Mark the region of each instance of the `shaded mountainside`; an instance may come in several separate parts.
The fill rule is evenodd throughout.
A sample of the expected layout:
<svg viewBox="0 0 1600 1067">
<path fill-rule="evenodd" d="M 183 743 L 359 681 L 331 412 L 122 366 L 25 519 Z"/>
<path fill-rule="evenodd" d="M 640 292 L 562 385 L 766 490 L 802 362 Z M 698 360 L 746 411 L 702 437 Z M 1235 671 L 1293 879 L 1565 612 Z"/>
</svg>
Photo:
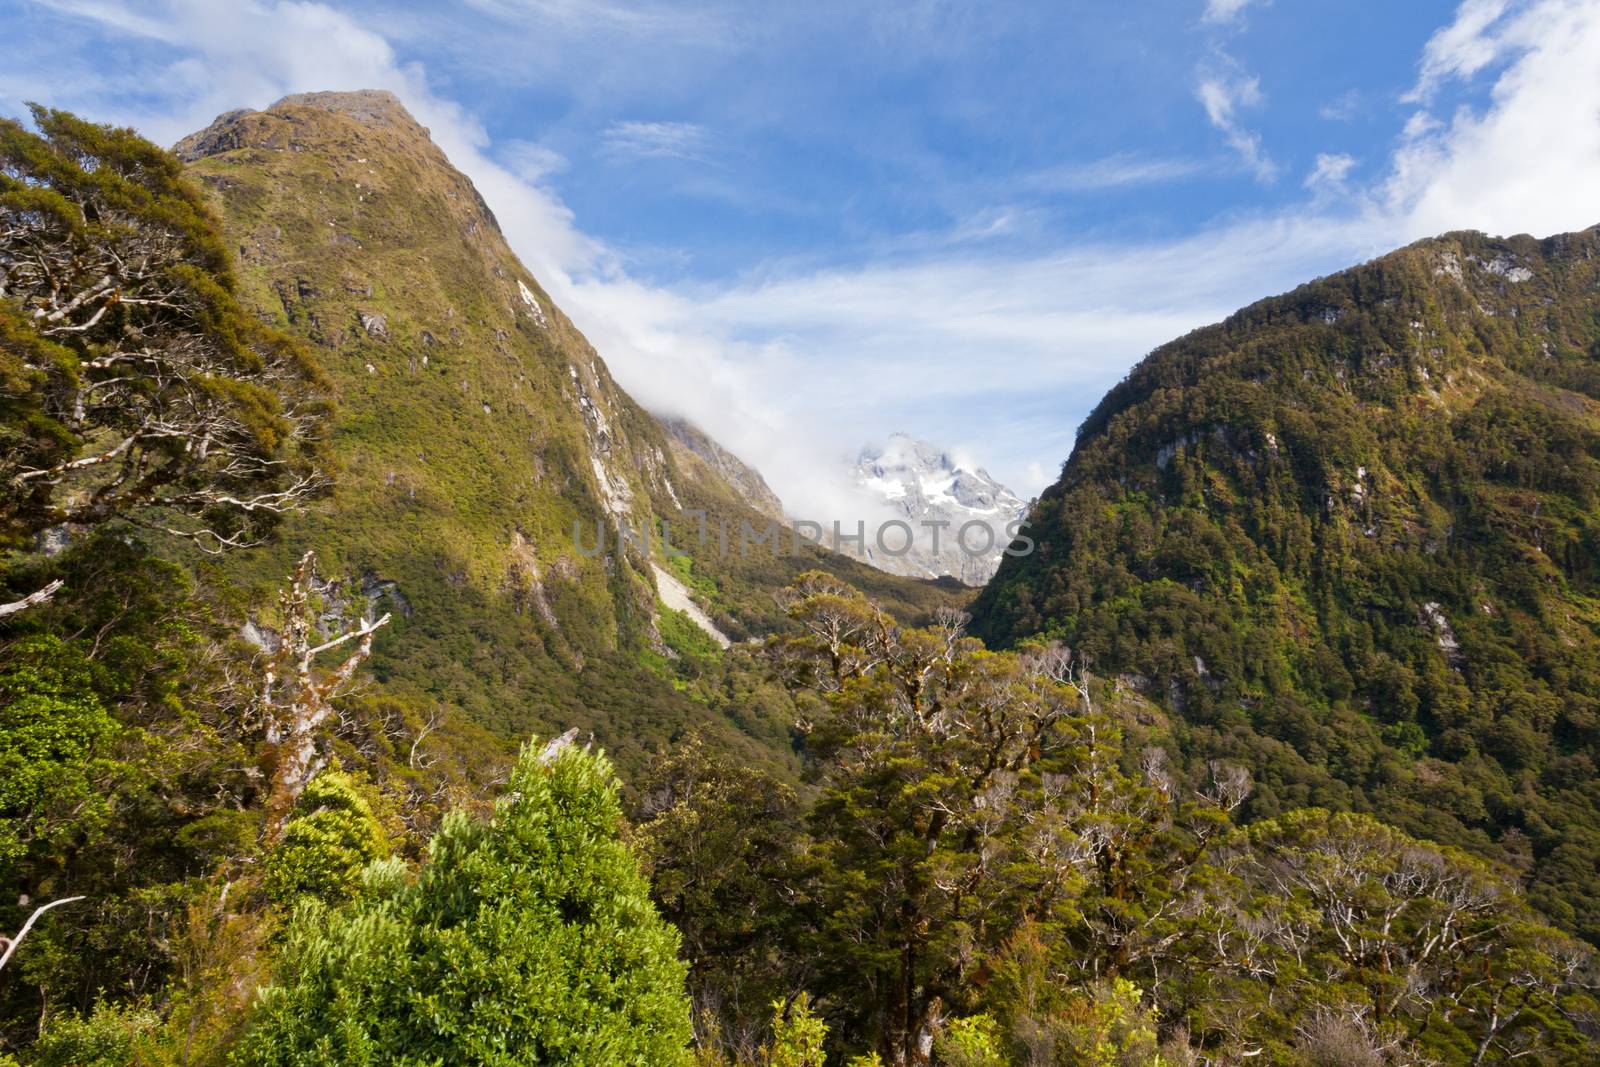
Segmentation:
<svg viewBox="0 0 1600 1067">
<path fill-rule="evenodd" d="M 1041 497 L 1028 528 L 1038 550 L 1006 561 L 975 607 L 979 634 L 1002 645 L 1039 633 L 1064 638 L 1098 670 L 1165 702 L 1189 758 L 1224 755 L 1248 761 L 1259 784 L 1253 811 L 1260 816 L 1309 804 L 1374 812 L 1416 834 L 1471 847 L 1527 873 L 1535 901 L 1559 922 L 1600 940 L 1600 457 L 1600 229 L 1540 240 L 1457 233 L 1418 244 L 1255 305 L 1153 352 L 1090 415 L 1059 481 Z"/>
<path fill-rule="evenodd" d="M 340 408 L 331 432 L 337 490 L 328 504 L 287 524 L 282 542 L 217 565 L 252 604 L 265 604 L 299 552 L 317 548 L 324 572 L 344 579 L 346 607 L 395 611 L 397 621 L 380 635 L 372 664 L 383 697 L 443 711 L 507 740 L 575 725 L 591 729 L 626 768 L 691 727 L 761 761 L 788 746 L 782 715 L 742 710 L 741 733 L 724 710 L 687 696 L 671 669 L 681 616 L 660 614 L 650 554 L 676 571 L 717 625 L 737 640 L 773 628 L 781 617 L 770 593 L 818 563 L 870 586 L 915 618 L 961 594 L 933 583 L 875 583 L 866 567 L 808 549 L 790 557 L 759 546 L 746 557 L 684 538 L 680 507 L 700 507 L 733 525 L 767 523 L 711 471 L 683 470 L 658 423 L 616 386 L 599 356 L 512 253 L 487 205 L 397 101 L 384 92 L 292 96 L 263 112 L 230 112 L 176 148 L 210 196 L 238 253 L 242 291 L 271 320 L 313 343 L 334 384 Z M 665 520 L 691 557 L 665 561 L 658 537 L 648 550 L 620 543 L 611 528 L 596 554 L 596 530 L 621 522 L 636 531 L 657 530 Z"/>
</svg>

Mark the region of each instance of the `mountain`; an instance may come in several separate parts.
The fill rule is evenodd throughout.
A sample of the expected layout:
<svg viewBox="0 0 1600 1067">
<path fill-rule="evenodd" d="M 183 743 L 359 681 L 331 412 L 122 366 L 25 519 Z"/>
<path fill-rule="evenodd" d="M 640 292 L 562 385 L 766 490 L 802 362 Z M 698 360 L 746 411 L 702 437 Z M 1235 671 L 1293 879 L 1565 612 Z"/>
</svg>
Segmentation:
<svg viewBox="0 0 1600 1067">
<path fill-rule="evenodd" d="M 969 585 L 982 585 L 993 575 L 1011 538 L 1008 528 L 1027 514 L 1027 504 L 981 469 L 966 466 L 941 449 L 904 433 L 893 433 L 884 445 L 866 447 L 858 454 L 852 473 L 854 483 L 869 501 L 909 527 L 917 536 L 907 551 L 897 554 L 906 536 L 898 526 L 885 531 L 880 541 L 869 521 L 866 548 L 854 554 L 887 572 L 920 577 L 952 576 Z"/>
<path fill-rule="evenodd" d="M 1069 642 L 1097 670 L 1164 703 L 1191 759 L 1221 756 L 1247 761 L 1258 783 L 1252 809 L 1259 816 L 1310 804 L 1372 812 L 1419 835 L 1476 849 L 1523 872 L 1541 909 L 1592 940 L 1600 939 L 1600 398 L 1600 228 L 1541 240 L 1456 233 L 1428 240 L 1250 307 L 1152 352 L 1089 415 L 1060 480 L 1043 494 L 1030 516 L 1035 552 L 1005 561 L 974 607 L 976 632 L 999 645 L 1042 634 Z"/>
<path fill-rule="evenodd" d="M 784 505 L 759 472 L 728 451 L 696 425 L 680 417 L 660 415 L 659 420 L 680 465 L 693 469 L 699 464 L 707 466 L 713 476 L 725 483 L 751 508 L 772 519 L 782 522 L 785 518 Z"/>
<path fill-rule="evenodd" d="M 740 641 L 780 624 L 771 593 L 808 568 L 823 565 L 889 599 L 914 618 L 963 595 L 949 586 L 896 580 L 810 546 L 739 545 L 741 523 L 763 531 L 769 521 L 709 464 L 688 465 L 660 425 L 615 384 L 600 356 L 512 252 L 487 204 L 391 94 L 367 91 L 290 96 L 264 111 L 232 111 L 177 146 L 191 177 L 203 185 L 238 256 L 241 291 L 272 322 L 309 340 L 327 371 L 339 404 L 330 435 L 336 490 L 331 501 L 288 522 L 281 542 L 215 563 L 245 604 L 266 605 L 299 553 L 314 547 L 346 610 L 391 609 L 397 618 L 377 639 L 372 665 L 379 701 L 493 734 L 507 750 L 520 737 L 578 726 L 591 731 L 625 768 L 643 763 L 670 738 L 694 728 L 754 761 L 788 757 L 787 711 L 726 706 L 686 692 L 686 627 L 697 621 L 662 604 L 662 586 L 677 604 L 689 599 L 722 640 Z M 712 536 L 701 539 L 686 509 L 706 511 Z M 733 530 L 726 550 L 715 534 Z"/>
</svg>

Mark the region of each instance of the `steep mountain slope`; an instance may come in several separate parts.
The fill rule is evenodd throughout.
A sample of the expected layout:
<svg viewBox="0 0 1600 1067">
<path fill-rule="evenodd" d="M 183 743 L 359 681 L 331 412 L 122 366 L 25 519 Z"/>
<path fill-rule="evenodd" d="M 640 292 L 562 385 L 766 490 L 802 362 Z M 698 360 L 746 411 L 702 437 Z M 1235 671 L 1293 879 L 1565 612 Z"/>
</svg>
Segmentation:
<svg viewBox="0 0 1600 1067">
<path fill-rule="evenodd" d="M 775 520 L 783 521 L 785 517 L 783 504 L 758 471 L 727 450 L 696 425 L 680 417 L 663 416 L 659 419 L 680 465 L 693 469 L 702 463 L 739 495 L 741 500 L 757 511 Z"/>
<path fill-rule="evenodd" d="M 1097 669 L 1166 702 L 1188 755 L 1246 758 L 1257 778 L 1256 815 L 1308 804 L 1370 811 L 1432 839 L 1462 844 L 1515 865 L 1530 878 L 1534 900 L 1559 922 L 1600 940 L 1600 364 L 1600 229 L 1538 241 L 1457 233 L 1421 243 L 1258 304 L 1153 352 L 1089 416 L 1061 479 L 1041 497 L 1029 526 L 1037 551 L 1005 562 L 976 605 L 978 633 L 1002 644 L 1040 633 L 1063 638 Z"/>
<path fill-rule="evenodd" d="M 709 471 L 682 472 L 658 423 L 616 386 L 598 355 L 509 249 L 487 205 L 395 98 L 382 92 L 312 94 L 287 98 L 264 112 L 231 112 L 177 147 L 208 191 L 239 254 L 242 286 L 264 315 L 313 342 L 337 390 L 340 408 L 331 433 L 337 488 L 331 503 L 290 523 L 282 543 L 219 564 L 252 604 L 264 604 L 298 552 L 316 547 L 325 573 L 343 580 L 339 609 L 386 605 L 398 618 L 378 639 L 373 665 L 381 693 L 418 716 L 463 716 L 507 739 L 577 725 L 592 729 L 625 767 L 692 726 L 759 760 L 784 740 L 780 722 L 763 723 L 759 742 L 740 737 L 723 711 L 686 697 L 662 673 L 643 668 L 673 654 L 657 603 L 656 565 L 669 566 L 728 634 L 740 639 L 777 623 L 770 592 L 810 565 L 838 566 L 852 577 L 866 568 L 810 549 L 791 556 L 760 546 L 746 556 L 683 537 L 693 522 L 678 509 L 697 506 L 732 526 L 767 523 Z M 915 616 L 956 594 L 937 586 L 905 583 L 882 592 Z M 668 561 L 658 533 L 667 520 L 688 556 Z M 616 537 L 617 523 L 636 533 L 633 544 Z"/>
<path fill-rule="evenodd" d="M 1012 525 L 1026 514 L 1026 503 L 980 468 L 969 468 L 940 448 L 904 433 L 893 433 L 882 447 L 867 447 L 859 453 L 852 474 L 855 483 L 869 500 L 910 526 L 916 538 L 903 555 L 893 553 L 904 544 L 904 532 L 896 528 L 882 537 L 886 552 L 871 535 L 860 557 L 887 572 L 920 577 L 952 576 L 969 585 L 980 586 L 992 577 L 1009 542 Z"/>
</svg>

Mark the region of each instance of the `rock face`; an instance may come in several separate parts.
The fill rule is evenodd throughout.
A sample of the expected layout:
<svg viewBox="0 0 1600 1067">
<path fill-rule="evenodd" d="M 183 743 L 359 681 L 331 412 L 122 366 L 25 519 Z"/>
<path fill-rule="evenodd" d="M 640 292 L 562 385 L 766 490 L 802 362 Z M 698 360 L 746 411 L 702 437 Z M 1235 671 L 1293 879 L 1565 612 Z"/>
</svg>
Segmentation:
<svg viewBox="0 0 1600 1067">
<path fill-rule="evenodd" d="M 1028 505 L 980 468 L 968 467 L 935 446 L 902 433 L 894 433 L 884 445 L 865 448 L 858 455 L 852 475 L 868 501 L 881 506 L 911 529 L 916 538 L 904 554 L 895 554 L 905 543 L 901 527 L 885 529 L 880 540 L 873 521 L 867 521 L 867 544 L 856 552 L 861 559 L 891 573 L 934 578 L 950 575 L 969 585 L 983 585 L 995 572 L 1011 537 L 1008 530 L 1026 515 Z"/>
<path fill-rule="evenodd" d="M 681 459 L 691 456 L 703 463 L 717 476 L 735 490 L 743 501 L 760 513 L 781 522 L 786 515 L 781 501 L 759 472 L 725 449 L 696 425 L 680 417 L 660 416 L 660 421 L 677 456 Z"/>
<path fill-rule="evenodd" d="M 171 149 L 182 161 L 191 162 L 262 142 L 263 126 L 248 120 L 266 113 L 287 118 L 297 109 L 310 109 L 339 114 L 368 129 L 386 126 L 427 137 L 428 131 L 416 123 L 396 96 L 384 90 L 357 90 L 345 92 L 317 92 L 294 94 L 281 99 L 264 113 L 247 108 L 225 112 L 204 129 L 182 139 Z M 292 135 L 275 144 L 275 148 L 295 145 L 291 127 L 277 132 Z M 309 141 L 297 142 L 308 147 Z"/>
<path fill-rule="evenodd" d="M 729 648 L 732 642 L 694 600 L 688 588 L 676 577 L 656 563 L 653 570 L 662 601 L 670 609 L 684 613 L 722 648 Z"/>
<path fill-rule="evenodd" d="M 1191 758 L 1224 757 L 1252 768 L 1257 812 L 1309 805 L 1370 811 L 1414 834 L 1479 850 L 1529 870 L 1534 901 L 1558 920 L 1600 941 L 1600 794 L 1592 786 L 1600 755 L 1600 228 L 1542 240 L 1457 233 L 1420 243 L 1248 308 L 1151 353 L 1088 417 L 1060 481 L 1041 496 L 1029 519 L 1034 553 L 1005 561 L 974 607 L 978 634 L 1002 645 L 1044 633 L 1070 643 L 1102 677 L 1137 672 L 1183 721 Z"/>
</svg>

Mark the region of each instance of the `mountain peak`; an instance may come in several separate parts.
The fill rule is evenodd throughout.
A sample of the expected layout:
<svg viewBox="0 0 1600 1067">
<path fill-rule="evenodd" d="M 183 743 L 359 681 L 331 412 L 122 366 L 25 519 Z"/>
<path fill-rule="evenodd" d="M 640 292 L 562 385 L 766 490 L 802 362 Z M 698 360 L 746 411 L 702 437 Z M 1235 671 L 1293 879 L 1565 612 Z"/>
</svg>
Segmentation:
<svg viewBox="0 0 1600 1067">
<path fill-rule="evenodd" d="M 883 446 L 869 445 L 863 447 L 858 454 L 858 467 L 911 468 L 923 471 L 954 470 L 955 465 L 948 453 L 937 446 L 903 431 L 896 431 L 888 436 Z"/>
<path fill-rule="evenodd" d="M 351 91 L 323 91 L 293 94 L 284 97 L 270 107 L 268 111 L 278 111 L 292 107 L 310 107 L 346 115 L 366 125 L 389 124 L 406 124 L 420 126 L 396 96 L 385 90 L 364 89 Z"/>
<path fill-rule="evenodd" d="M 881 569 L 921 577 L 953 576 L 968 584 L 981 585 L 993 574 L 1005 546 L 1010 542 L 1009 524 L 1025 515 L 1026 504 L 981 468 L 961 462 L 947 450 L 902 431 L 890 434 L 882 446 L 868 445 L 859 451 L 853 473 L 855 484 L 874 501 L 910 523 L 917 534 L 917 543 L 903 555 L 868 548 L 860 557 Z M 968 551 L 956 537 L 963 526 L 974 522 L 989 528 L 990 535 L 969 537 L 966 543 L 981 550 Z M 931 531 L 934 525 L 944 532 L 937 539 Z"/>
<path fill-rule="evenodd" d="M 684 465 L 690 465 L 689 455 L 709 467 L 710 471 L 732 488 L 740 499 L 758 512 L 781 522 L 785 517 L 783 504 L 759 472 L 723 447 L 698 426 L 683 417 L 658 414 L 657 419 L 668 437 L 669 443 Z"/>
<path fill-rule="evenodd" d="M 365 89 L 350 91 L 325 91 L 294 94 L 283 97 L 264 111 L 242 108 L 223 113 L 204 129 L 179 141 L 172 150 L 180 159 L 190 162 L 251 145 L 267 147 L 300 149 L 308 141 L 329 138 L 312 123 L 299 120 L 290 136 L 271 139 L 264 134 L 263 123 L 272 118 L 304 118 L 303 112 L 308 109 L 338 116 L 370 131 L 386 131 L 431 144 L 429 131 L 416 120 L 394 94 L 384 90 Z"/>
</svg>

